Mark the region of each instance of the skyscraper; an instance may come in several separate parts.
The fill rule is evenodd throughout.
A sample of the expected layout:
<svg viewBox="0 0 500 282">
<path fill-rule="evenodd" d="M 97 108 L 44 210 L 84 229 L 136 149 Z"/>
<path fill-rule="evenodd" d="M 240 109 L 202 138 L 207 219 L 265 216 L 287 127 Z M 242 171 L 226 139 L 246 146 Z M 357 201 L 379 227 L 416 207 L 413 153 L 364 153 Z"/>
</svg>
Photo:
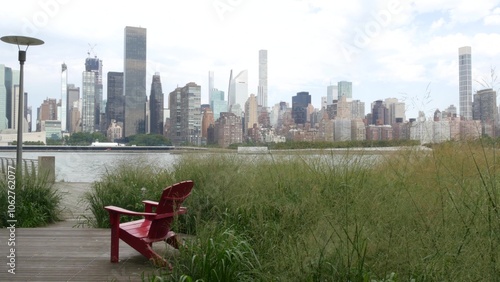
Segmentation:
<svg viewBox="0 0 500 282">
<path fill-rule="evenodd" d="M 327 105 L 331 105 L 333 104 L 333 100 L 338 100 L 338 86 L 336 85 L 330 85 L 328 86 L 327 87 Z"/>
<path fill-rule="evenodd" d="M 258 112 L 257 97 L 253 94 L 252 93 L 245 104 L 245 123 L 244 134 L 247 133 L 248 129 L 249 129 L 253 128 L 254 124 L 259 124 L 258 119 Z"/>
<path fill-rule="evenodd" d="M 490 136 L 491 137 L 495 137 L 496 128 L 498 119 L 498 111 L 496 95 L 496 91 L 489 89 L 483 89 L 474 94 L 473 109 L 473 120 L 480 120 L 482 125 L 482 133 Z"/>
<path fill-rule="evenodd" d="M 59 119 L 61 122 L 61 131 L 66 132 L 68 129 L 67 122 L 68 118 L 67 111 L 67 94 L 68 96 L 67 88 L 67 84 L 68 72 L 67 67 L 65 63 L 64 62 L 61 66 L 61 106 L 59 114 Z"/>
<path fill-rule="evenodd" d="M 95 82 L 94 101 L 94 123 L 95 121 L 94 127 L 95 131 L 100 129 L 100 122 L 101 108 L 103 101 L 103 94 L 102 71 L 102 60 L 99 60 L 97 57 L 91 58 L 90 57 L 86 59 L 85 66 L 85 71 L 94 73 L 95 77 L 94 84 Z"/>
<path fill-rule="evenodd" d="M 200 110 L 201 106 L 201 87 L 194 82 L 190 82 L 183 87 L 182 88 L 178 87 L 173 91 L 169 95 L 170 121 L 170 129 L 169 136 L 173 143 L 177 145 L 183 143 L 198 144 L 201 139 L 201 114 Z"/>
<path fill-rule="evenodd" d="M 208 94 L 209 104 L 212 105 L 213 96 L 214 84 L 214 73 L 213 71 L 209 71 L 209 79 L 208 90 Z"/>
<path fill-rule="evenodd" d="M 227 103 L 224 99 L 225 95 L 224 91 L 221 91 L 216 88 L 214 88 L 212 94 L 212 99 L 210 105 L 215 120 L 219 118 L 221 112 L 227 112 Z"/>
<path fill-rule="evenodd" d="M 107 124 L 110 125 L 112 120 L 115 120 L 116 124 L 123 128 L 124 120 L 124 110 L 125 102 L 123 88 L 124 85 L 123 80 L 123 72 L 108 72 L 107 77 L 107 93 L 106 114 Z"/>
<path fill-rule="evenodd" d="M 151 91 L 149 100 L 150 104 L 150 134 L 158 134 L 163 135 L 164 127 L 163 113 L 164 101 L 164 95 L 162 91 L 161 79 L 159 73 L 156 73 L 153 77 L 151 87 Z"/>
<path fill-rule="evenodd" d="M 80 130 L 79 126 L 80 122 L 79 99 L 80 101 L 80 88 L 75 86 L 74 84 L 67 84 L 67 104 L 66 102 L 67 115 L 66 120 L 67 124 L 68 132 L 72 133 L 76 132 Z"/>
<path fill-rule="evenodd" d="M 241 116 L 243 111 L 244 106 L 248 98 L 248 70 L 243 70 L 233 79 L 231 85 L 229 101 L 230 111 L 238 116 Z"/>
<path fill-rule="evenodd" d="M 311 95 L 307 92 L 298 92 L 297 95 L 292 97 L 292 117 L 295 123 L 298 124 L 305 124 L 307 121 L 307 109 L 309 105 L 310 103 L 311 105 Z"/>
<path fill-rule="evenodd" d="M 347 100 L 348 101 L 352 100 L 352 82 L 345 81 L 341 81 L 339 82 L 338 83 L 338 99 L 339 99 L 343 96 L 345 96 Z"/>
<path fill-rule="evenodd" d="M 13 111 L 14 107 L 14 99 L 15 93 L 13 92 L 15 85 L 19 85 L 19 79 L 17 79 L 17 82 L 14 82 L 13 74 L 13 70 L 9 67 L 5 67 L 4 72 L 4 80 L 3 80 L 5 87 L 5 103 L 6 101 L 5 107 L 7 122 L 7 127 L 5 128 L 15 128 L 14 125 L 17 120 L 14 119 L 15 116 Z"/>
<path fill-rule="evenodd" d="M 8 90 L 7 73 L 9 68 L 6 67 L 2 64 L 0 64 L 0 130 L 3 130 L 8 128 L 9 127 L 9 123 L 10 115 L 9 116 L 7 111 L 8 107 L 10 112 L 10 103 L 8 103 L 8 99 L 7 90 Z"/>
<path fill-rule="evenodd" d="M 472 120 L 472 84 L 471 61 L 471 47 L 469 46 L 459 47 L 459 106 L 461 119 L 466 120 Z"/>
<path fill-rule="evenodd" d="M 259 50 L 259 81 L 258 96 L 257 94 L 258 100 L 258 105 L 263 106 L 261 107 L 267 108 L 268 100 L 268 75 L 267 77 L 268 71 L 267 72 L 268 65 L 267 54 L 267 50 Z"/>
<path fill-rule="evenodd" d="M 82 128 L 82 132 L 94 133 L 95 129 L 95 102 L 96 86 L 95 88 L 96 80 L 96 76 L 94 72 L 90 71 L 84 71 L 82 75 Z"/>
<path fill-rule="evenodd" d="M 125 137 L 146 132 L 145 127 L 145 108 L 147 99 L 146 92 L 146 60 L 147 34 L 145 28 L 126 26 L 125 31 L 124 62 L 124 73 L 123 77 L 124 81 L 125 109 L 124 132 Z"/>
</svg>

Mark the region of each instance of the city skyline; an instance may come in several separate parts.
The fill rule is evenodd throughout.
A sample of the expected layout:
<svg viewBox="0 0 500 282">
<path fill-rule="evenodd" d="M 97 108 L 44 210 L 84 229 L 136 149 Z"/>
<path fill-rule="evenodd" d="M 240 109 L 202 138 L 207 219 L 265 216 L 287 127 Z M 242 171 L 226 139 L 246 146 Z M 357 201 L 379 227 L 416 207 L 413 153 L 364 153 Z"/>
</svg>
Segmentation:
<svg viewBox="0 0 500 282">
<path fill-rule="evenodd" d="M 278 1 L 271 3 L 260 1 L 209 1 L 201 4 L 195 1 L 174 2 L 166 4 L 170 10 L 182 11 L 189 9 L 195 19 L 189 23 L 182 21 L 182 13 L 175 15 L 164 24 L 158 23 L 159 12 L 139 7 L 124 7 L 122 13 L 108 21 L 89 21 L 80 16 L 91 13 L 97 19 L 106 19 L 105 12 L 117 4 L 112 1 L 108 3 L 51 0 L 44 2 L 26 1 L 27 9 L 15 9 L 20 4 L 14 3 L 0 12 L 5 22 L 0 31 L 4 35 L 15 34 L 39 37 L 47 43 L 29 52 L 26 64 L 26 91 L 30 96 L 30 105 L 36 109 L 45 98 L 59 97 L 61 78 L 61 64 L 66 63 L 68 70 L 68 83 L 81 87 L 82 60 L 91 48 L 104 63 L 103 73 L 123 71 L 123 27 L 128 26 L 140 26 L 148 29 L 147 82 L 157 71 L 161 75 L 163 88 L 166 93 L 189 82 L 195 82 L 202 87 L 202 103 L 208 103 L 207 70 L 215 71 L 214 87 L 226 92 L 228 72 L 248 69 L 249 94 L 258 94 L 258 50 L 269 50 L 268 93 L 268 107 L 283 101 L 291 104 L 292 96 L 301 91 L 310 92 L 314 106 L 318 109 L 330 83 L 350 80 L 353 84 L 353 99 L 359 99 L 368 105 L 378 99 L 395 98 L 407 102 L 407 117 L 415 117 L 421 109 L 429 116 L 437 108 L 443 110 L 452 104 L 459 108 L 459 93 L 457 48 L 470 45 L 474 53 L 472 68 L 472 93 L 484 88 L 476 81 L 489 80 L 490 68 L 496 67 L 500 51 L 493 48 L 500 40 L 497 30 L 500 14 L 500 1 L 476 1 L 473 6 L 466 1 L 421 1 L 414 3 L 407 1 L 351 1 L 340 9 L 339 4 L 322 1 Z M 19 68 L 14 46 L 2 45 L 0 55 L 0 63 L 13 69 Z M 212 39 L 213 44 L 198 44 Z M 259 13 L 258 23 L 251 19 Z M 172 23 L 183 22 L 172 29 Z M 150 85 L 146 85 L 146 93 L 150 92 Z"/>
</svg>

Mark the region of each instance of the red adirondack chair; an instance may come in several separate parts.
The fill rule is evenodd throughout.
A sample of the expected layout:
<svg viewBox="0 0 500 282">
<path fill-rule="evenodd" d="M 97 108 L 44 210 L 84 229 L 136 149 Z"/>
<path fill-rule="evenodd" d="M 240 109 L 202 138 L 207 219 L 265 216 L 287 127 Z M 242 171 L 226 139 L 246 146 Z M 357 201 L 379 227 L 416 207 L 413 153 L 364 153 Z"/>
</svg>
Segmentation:
<svg viewBox="0 0 500 282">
<path fill-rule="evenodd" d="M 163 257 L 155 252 L 152 248 L 152 243 L 160 241 L 165 241 L 175 248 L 179 247 L 180 242 L 177 236 L 170 228 L 172 222 L 175 216 L 186 213 L 187 209 L 181 206 L 182 202 L 189 196 L 194 184 L 192 180 L 177 183 L 164 189 L 159 202 L 151 201 L 147 200 L 143 201 L 145 208 L 144 212 L 136 212 L 113 206 L 106 206 L 105 209 L 109 212 L 111 227 L 111 262 L 119 262 L 119 238 L 159 266 L 172 266 Z M 144 216 L 144 219 L 129 222 L 120 224 L 120 215 Z"/>
</svg>

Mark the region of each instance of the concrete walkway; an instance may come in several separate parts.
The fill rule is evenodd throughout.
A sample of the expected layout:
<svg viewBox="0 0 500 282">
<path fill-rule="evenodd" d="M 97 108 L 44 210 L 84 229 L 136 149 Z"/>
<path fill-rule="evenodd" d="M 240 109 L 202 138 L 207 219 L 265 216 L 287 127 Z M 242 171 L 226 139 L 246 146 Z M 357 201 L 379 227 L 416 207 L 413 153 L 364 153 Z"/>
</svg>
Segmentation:
<svg viewBox="0 0 500 282">
<path fill-rule="evenodd" d="M 77 225 L 79 219 L 81 220 L 82 216 L 92 216 L 91 212 L 85 211 L 86 205 L 82 200 L 85 192 L 90 191 L 91 187 L 91 183 L 62 182 L 56 182 L 53 187 L 61 192 L 62 196 L 61 204 L 62 208 L 62 218 L 64 221 L 59 222 L 55 224 L 51 224 L 50 227 L 73 227 Z"/>
</svg>

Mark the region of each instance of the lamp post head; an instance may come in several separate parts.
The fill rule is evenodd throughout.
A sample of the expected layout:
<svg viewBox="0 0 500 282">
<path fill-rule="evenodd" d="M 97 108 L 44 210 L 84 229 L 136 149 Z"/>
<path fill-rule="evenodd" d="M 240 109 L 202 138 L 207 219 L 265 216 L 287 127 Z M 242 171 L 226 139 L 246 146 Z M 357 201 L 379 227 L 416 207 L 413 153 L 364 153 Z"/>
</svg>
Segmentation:
<svg viewBox="0 0 500 282">
<path fill-rule="evenodd" d="M 45 42 L 41 40 L 36 38 L 21 36 L 4 36 L 0 38 L 2 41 L 10 44 L 14 44 L 18 46 L 19 50 L 18 58 L 21 65 L 23 65 L 26 59 L 26 50 L 27 50 L 29 46 L 41 45 Z M 25 50 L 21 50 L 19 46 L 27 46 Z"/>
<path fill-rule="evenodd" d="M 41 40 L 36 38 L 21 36 L 4 36 L 0 38 L 3 42 L 4 42 L 17 45 L 20 46 L 20 45 L 29 46 L 41 45 L 45 42 Z"/>
</svg>

